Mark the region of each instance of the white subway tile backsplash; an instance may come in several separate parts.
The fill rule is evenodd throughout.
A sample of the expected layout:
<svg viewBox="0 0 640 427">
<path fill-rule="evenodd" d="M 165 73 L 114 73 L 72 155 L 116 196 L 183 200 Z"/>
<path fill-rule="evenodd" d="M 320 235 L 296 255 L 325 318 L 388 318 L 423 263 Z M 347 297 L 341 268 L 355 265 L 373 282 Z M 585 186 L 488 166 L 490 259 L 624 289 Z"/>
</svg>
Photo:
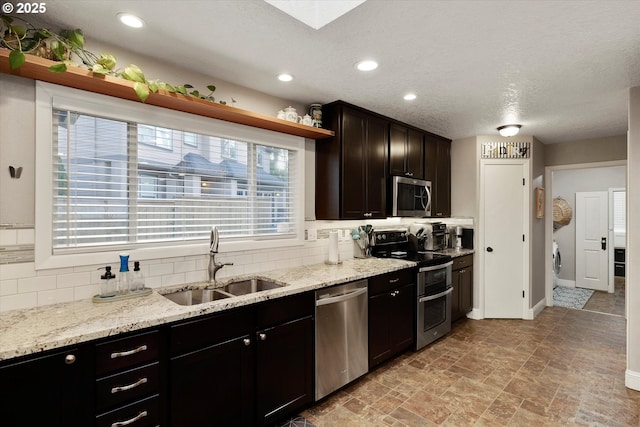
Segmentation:
<svg viewBox="0 0 640 427">
<path fill-rule="evenodd" d="M 5 280 L 10 279 L 14 279 L 31 277 L 35 276 L 35 264 L 30 262 L 28 263 L 6 264 L 0 265 L 0 279 Z"/>
<path fill-rule="evenodd" d="M 65 302 L 69 302 L 74 300 L 74 288 L 67 288 L 65 289 L 59 289 L 43 291 L 38 292 L 38 306 L 47 305 Z"/>
<path fill-rule="evenodd" d="M 74 295 L 72 299 L 77 300 L 89 299 L 96 295 L 100 294 L 100 285 L 89 285 L 87 286 L 78 286 L 73 288 Z"/>
<path fill-rule="evenodd" d="M 18 292 L 21 293 L 37 292 L 42 291 L 56 289 L 56 276 L 44 276 L 42 277 L 34 277 L 19 279 L 17 280 L 18 284 Z"/>
<path fill-rule="evenodd" d="M 173 268 L 174 273 L 182 273 L 191 272 L 195 271 L 196 264 L 195 260 L 185 260 L 183 261 L 179 261 L 174 263 L 174 270 Z"/>
<path fill-rule="evenodd" d="M 24 309 L 34 307 L 38 305 L 38 298 L 36 292 L 32 292 L 30 293 L 22 294 L 18 294 L 3 296 L 0 300 L 0 312 L 10 311 L 11 310 Z"/>
<path fill-rule="evenodd" d="M 17 245 L 34 244 L 35 242 L 35 233 L 33 228 L 29 228 L 31 229 L 20 229 L 16 230 L 17 232 Z"/>
<path fill-rule="evenodd" d="M 18 291 L 17 279 L 9 279 L 7 280 L 0 280 L 0 296 L 2 296 L 16 294 Z"/>
<path fill-rule="evenodd" d="M 173 274 L 163 275 L 162 278 L 161 282 L 163 287 L 167 286 L 171 286 L 178 285 L 186 283 L 185 277 L 185 273 L 175 273 L 177 274 Z"/>
<path fill-rule="evenodd" d="M 163 287 L 162 286 L 162 276 L 146 276 L 145 279 L 145 286 L 149 288 L 155 289 Z"/>
<path fill-rule="evenodd" d="M 9 246 L 16 245 L 18 244 L 17 233 L 18 230 L 14 229 L 0 229 L 0 246 Z"/>
<path fill-rule="evenodd" d="M 193 271 L 185 272 L 185 282 L 188 283 L 204 282 L 204 281 L 208 280 L 208 275 L 206 271 L 201 270 L 199 271 Z"/>
<path fill-rule="evenodd" d="M 91 283 L 91 273 L 87 272 L 76 273 L 64 274 L 56 276 L 57 278 L 57 288 L 71 288 L 76 286 L 87 285 Z"/>
<path fill-rule="evenodd" d="M 166 264 L 154 264 L 149 266 L 149 276 L 160 276 L 169 275 L 174 273 L 173 267 L 173 263 L 168 263 Z"/>
</svg>

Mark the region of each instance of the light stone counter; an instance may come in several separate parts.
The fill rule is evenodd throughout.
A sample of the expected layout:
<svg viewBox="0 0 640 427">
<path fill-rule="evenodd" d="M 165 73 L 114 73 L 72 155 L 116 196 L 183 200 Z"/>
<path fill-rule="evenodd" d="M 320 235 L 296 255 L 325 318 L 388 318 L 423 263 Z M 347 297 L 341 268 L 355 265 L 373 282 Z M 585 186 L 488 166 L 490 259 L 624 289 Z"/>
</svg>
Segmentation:
<svg viewBox="0 0 640 427">
<path fill-rule="evenodd" d="M 159 294 L 182 289 L 204 287 L 205 283 L 160 289 L 147 296 L 106 303 L 94 303 L 90 300 L 86 300 L 7 312 L 0 314 L 0 361 L 128 332 L 221 311 L 254 303 L 369 277 L 414 266 L 412 262 L 390 259 L 367 258 L 349 260 L 334 266 L 322 264 L 270 271 L 255 275 L 241 276 L 233 279 L 260 278 L 286 285 L 281 288 L 189 306 L 180 306 Z M 223 286 L 231 280 L 220 281 L 219 286 Z"/>
<path fill-rule="evenodd" d="M 475 253 L 475 250 L 471 249 L 466 249 L 462 248 L 458 249 L 454 248 L 449 248 L 438 251 L 436 252 L 441 254 L 448 255 L 454 258 L 471 254 Z"/>
</svg>

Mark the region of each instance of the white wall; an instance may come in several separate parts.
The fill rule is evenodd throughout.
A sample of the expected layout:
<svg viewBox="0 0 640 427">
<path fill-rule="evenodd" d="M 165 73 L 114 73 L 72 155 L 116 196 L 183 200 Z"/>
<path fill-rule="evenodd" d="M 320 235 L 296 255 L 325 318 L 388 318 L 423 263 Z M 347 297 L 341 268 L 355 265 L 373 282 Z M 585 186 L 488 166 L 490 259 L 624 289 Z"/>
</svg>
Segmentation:
<svg viewBox="0 0 640 427">
<path fill-rule="evenodd" d="M 627 222 L 626 281 L 627 285 L 626 292 L 627 314 L 627 369 L 625 381 L 626 386 L 640 391 L 640 263 L 636 261 L 640 258 L 640 86 L 630 89 L 629 112 L 629 128 L 627 150 L 628 165 L 627 170 Z M 628 262 L 633 259 L 637 262 Z"/>
</svg>

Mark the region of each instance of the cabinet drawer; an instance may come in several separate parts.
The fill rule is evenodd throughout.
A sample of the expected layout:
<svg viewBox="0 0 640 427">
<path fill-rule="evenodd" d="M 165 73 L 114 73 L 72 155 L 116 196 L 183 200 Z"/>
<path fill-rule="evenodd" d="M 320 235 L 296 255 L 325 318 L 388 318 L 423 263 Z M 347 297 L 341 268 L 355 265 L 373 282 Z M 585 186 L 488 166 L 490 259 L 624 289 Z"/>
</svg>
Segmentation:
<svg viewBox="0 0 640 427">
<path fill-rule="evenodd" d="M 469 267 L 473 265 L 473 255 L 471 254 L 467 255 L 453 258 L 453 261 L 452 270 L 457 270 L 462 268 Z"/>
<path fill-rule="evenodd" d="M 284 323 L 308 316 L 313 315 L 315 310 L 315 294 L 312 292 L 308 292 L 276 299 L 259 304 L 256 309 L 256 327 L 260 329 Z"/>
<path fill-rule="evenodd" d="M 96 345 L 96 374 L 99 377 L 108 373 L 135 366 L 143 363 L 155 361 L 159 359 L 160 333 L 157 331 L 150 332 L 110 341 Z"/>
<path fill-rule="evenodd" d="M 96 427 L 118 427 L 122 426 L 139 427 L 148 427 L 160 425 L 160 399 L 158 395 L 136 402 L 132 404 L 96 417 Z"/>
<path fill-rule="evenodd" d="M 160 387 L 160 383 L 159 362 L 151 364 L 113 375 L 100 379 L 96 381 L 96 408 L 98 412 L 120 405 L 124 403 L 134 401 L 144 396 L 148 396 L 158 392 Z"/>
<path fill-rule="evenodd" d="M 416 274 L 414 269 L 405 269 L 369 278 L 369 296 L 380 294 L 410 283 L 415 283 Z"/>
<path fill-rule="evenodd" d="M 625 261 L 625 249 L 620 249 L 616 248 L 614 251 L 614 261 L 624 263 Z"/>
<path fill-rule="evenodd" d="M 207 317 L 185 322 L 172 326 L 170 330 L 170 352 L 171 356 L 175 356 L 227 341 L 236 338 L 249 335 L 253 329 L 254 325 L 253 311 L 248 308 L 242 308 L 237 310 L 213 315 Z"/>
</svg>

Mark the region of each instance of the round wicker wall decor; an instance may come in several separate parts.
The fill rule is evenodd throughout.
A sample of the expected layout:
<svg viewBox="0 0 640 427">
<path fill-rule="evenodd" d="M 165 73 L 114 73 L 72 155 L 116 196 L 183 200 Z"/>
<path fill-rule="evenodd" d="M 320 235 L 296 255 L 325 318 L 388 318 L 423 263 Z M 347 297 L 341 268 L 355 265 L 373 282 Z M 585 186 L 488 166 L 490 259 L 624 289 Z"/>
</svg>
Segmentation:
<svg viewBox="0 0 640 427">
<path fill-rule="evenodd" d="M 572 209 L 566 200 L 560 197 L 556 197 L 553 201 L 553 217 L 554 225 L 559 226 L 563 226 L 569 224 L 572 218 Z"/>
</svg>

